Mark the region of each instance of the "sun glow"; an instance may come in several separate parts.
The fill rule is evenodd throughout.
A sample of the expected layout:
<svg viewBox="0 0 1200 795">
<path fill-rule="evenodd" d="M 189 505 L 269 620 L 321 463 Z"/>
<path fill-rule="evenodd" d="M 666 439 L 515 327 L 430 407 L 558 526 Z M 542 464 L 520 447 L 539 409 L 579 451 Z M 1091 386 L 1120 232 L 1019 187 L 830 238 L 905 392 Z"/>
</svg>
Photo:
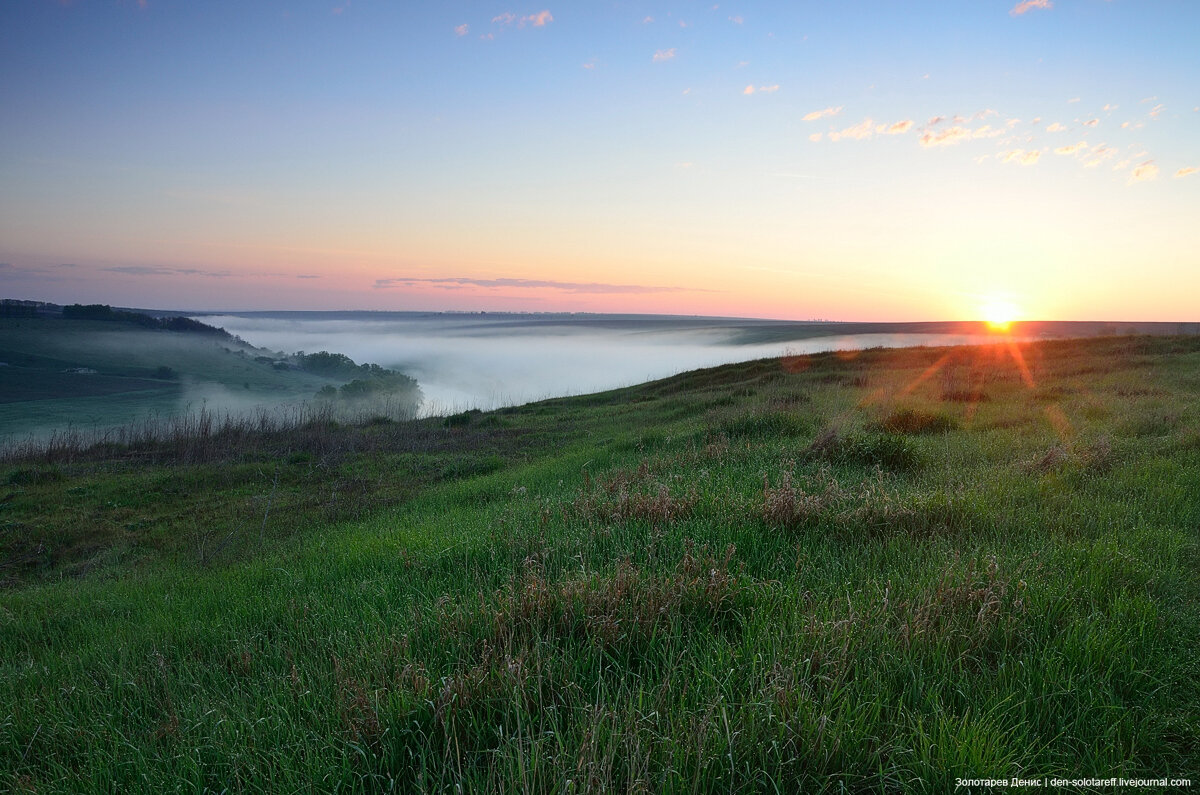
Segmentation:
<svg viewBox="0 0 1200 795">
<path fill-rule="evenodd" d="M 1002 300 L 991 300 L 982 307 L 982 316 L 991 330 L 1001 332 L 1007 332 L 1017 317 L 1018 311 L 1013 303 Z"/>
</svg>

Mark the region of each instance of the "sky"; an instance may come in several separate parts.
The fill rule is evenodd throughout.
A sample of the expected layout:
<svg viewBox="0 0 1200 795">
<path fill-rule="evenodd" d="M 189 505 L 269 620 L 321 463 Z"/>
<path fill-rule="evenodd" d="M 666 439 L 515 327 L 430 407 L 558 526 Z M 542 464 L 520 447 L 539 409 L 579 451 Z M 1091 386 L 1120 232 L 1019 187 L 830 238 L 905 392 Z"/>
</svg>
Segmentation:
<svg viewBox="0 0 1200 795">
<path fill-rule="evenodd" d="M 187 310 L 318 309 L 620 312 L 843 320 L 971 319 L 1002 311 L 1027 319 L 1200 320 L 1200 4 L 1192 0 L 968 0 L 811 2 L 479 2 L 96 0 L 6 0 L 0 17 L 0 297 Z"/>
</svg>

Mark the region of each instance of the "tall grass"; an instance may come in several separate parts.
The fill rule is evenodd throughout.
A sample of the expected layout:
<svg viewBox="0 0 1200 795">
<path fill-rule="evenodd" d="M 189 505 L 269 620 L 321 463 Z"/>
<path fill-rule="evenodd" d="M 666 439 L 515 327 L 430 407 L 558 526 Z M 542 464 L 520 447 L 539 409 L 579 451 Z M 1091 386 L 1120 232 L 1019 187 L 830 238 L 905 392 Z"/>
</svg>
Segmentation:
<svg viewBox="0 0 1200 795">
<path fill-rule="evenodd" d="M 339 428 L 366 452 L 347 462 L 364 482 L 360 501 L 407 482 L 405 498 L 335 524 L 315 510 L 288 508 L 289 480 L 316 462 L 262 456 L 249 517 L 285 523 L 250 555 L 208 566 L 182 556 L 55 581 L 20 581 L 0 596 L 0 772 L 2 786 L 36 791 L 773 792 L 954 792 L 956 778 L 1195 777 L 1200 700 L 1193 642 L 1200 631 L 1200 572 L 1197 538 L 1200 416 L 1192 402 L 1200 346 L 1114 339 L 1030 346 L 1024 352 L 1038 395 L 1000 352 L 960 352 L 989 393 L 986 402 L 945 400 L 946 383 L 922 375 L 948 351 L 895 351 L 740 365 L 598 396 L 406 424 Z M 168 478 L 191 469 L 145 462 L 121 469 L 97 458 L 93 467 L 62 465 L 60 477 L 11 485 L 13 507 L 28 497 L 96 490 L 95 510 L 138 489 L 133 474 Z M 902 410 L 950 418 L 949 428 L 880 422 Z M 1153 406 L 1176 419 L 1150 434 L 1131 421 Z M 236 479 L 214 485 L 214 500 L 248 499 Z"/>
</svg>

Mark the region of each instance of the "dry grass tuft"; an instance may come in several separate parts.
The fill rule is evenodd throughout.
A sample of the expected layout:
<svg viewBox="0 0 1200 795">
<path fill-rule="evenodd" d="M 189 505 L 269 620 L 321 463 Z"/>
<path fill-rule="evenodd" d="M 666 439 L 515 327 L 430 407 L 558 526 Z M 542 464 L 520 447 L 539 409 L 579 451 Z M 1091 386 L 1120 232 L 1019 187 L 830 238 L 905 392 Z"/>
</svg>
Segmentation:
<svg viewBox="0 0 1200 795">
<path fill-rule="evenodd" d="M 630 520 L 643 520 L 657 524 L 673 522 L 691 516 L 699 498 L 694 485 L 685 494 L 672 494 L 668 484 L 669 476 L 659 480 L 652 475 L 649 462 L 644 460 L 636 471 L 617 470 L 593 481 L 586 477 L 584 487 L 572 501 L 568 510 L 573 516 L 612 523 Z"/>
<path fill-rule="evenodd" d="M 993 555 L 983 568 L 972 560 L 960 575 L 953 566 L 947 568 L 936 586 L 916 599 L 898 606 L 899 632 L 907 646 L 926 638 L 939 637 L 975 642 L 996 632 L 1010 633 L 1027 609 L 1025 580 L 1002 574 L 998 560 Z"/>
<path fill-rule="evenodd" d="M 513 650 L 547 637 L 583 639 L 609 649 L 642 645 L 666 629 L 701 623 L 706 624 L 736 618 L 746 588 L 730 567 L 736 549 L 730 544 L 720 558 L 710 553 L 706 545 L 698 547 L 689 540 L 673 571 L 665 576 L 646 572 L 626 559 L 619 563 L 614 573 L 606 577 L 591 577 L 550 583 L 537 560 L 527 560 L 523 576 L 500 593 L 492 621 L 491 643 L 496 649 Z"/>
</svg>

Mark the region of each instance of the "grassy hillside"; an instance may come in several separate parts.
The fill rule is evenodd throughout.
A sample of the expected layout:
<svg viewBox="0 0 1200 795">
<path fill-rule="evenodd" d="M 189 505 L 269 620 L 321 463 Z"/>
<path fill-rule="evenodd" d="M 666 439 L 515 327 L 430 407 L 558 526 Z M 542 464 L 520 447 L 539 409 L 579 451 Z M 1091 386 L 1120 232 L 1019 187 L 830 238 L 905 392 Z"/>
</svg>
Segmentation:
<svg viewBox="0 0 1200 795">
<path fill-rule="evenodd" d="M 226 336 L 153 329 L 129 323 L 58 317 L 0 318 L 0 441 L 66 428 L 89 429 L 137 422 L 153 416 L 166 417 L 206 407 L 219 412 L 310 398 L 322 387 L 343 383 L 351 378 L 274 365 L 279 357 Z"/>
<path fill-rule="evenodd" d="M 954 790 L 955 777 L 1197 777 L 1200 692 L 1195 640 L 1200 634 L 1200 338 L 1110 338 L 1012 347 L 887 350 L 770 360 L 699 371 L 628 389 L 440 420 L 344 427 L 322 422 L 269 433 L 202 434 L 135 448 L 57 452 L 53 458 L 10 461 L 0 469 L 0 574 L 0 786 L 33 791 L 293 790 L 590 792 Z"/>
</svg>

